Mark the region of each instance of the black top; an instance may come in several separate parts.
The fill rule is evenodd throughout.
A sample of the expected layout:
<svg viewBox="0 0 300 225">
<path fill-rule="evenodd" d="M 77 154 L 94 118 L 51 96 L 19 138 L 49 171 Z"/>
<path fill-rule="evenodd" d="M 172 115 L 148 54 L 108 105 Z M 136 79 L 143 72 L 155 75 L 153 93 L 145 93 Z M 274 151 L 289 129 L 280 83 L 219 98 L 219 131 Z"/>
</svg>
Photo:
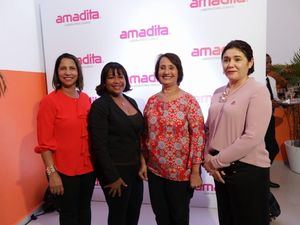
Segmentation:
<svg viewBox="0 0 300 225">
<path fill-rule="evenodd" d="M 108 94 L 105 94 L 96 100 L 92 104 L 89 116 L 88 126 L 91 140 L 91 152 L 97 177 L 99 178 L 101 183 L 109 184 L 117 180 L 120 176 L 117 166 L 128 165 L 138 165 L 140 157 L 140 139 L 143 128 L 143 118 L 135 100 L 125 95 L 126 99 L 135 107 L 138 112 L 136 115 L 130 116 L 126 115 L 113 100 Z"/>
<path fill-rule="evenodd" d="M 275 99 L 274 98 L 271 87 L 270 82 L 268 77 L 266 77 L 266 84 L 270 94 L 271 100 Z"/>
<path fill-rule="evenodd" d="M 144 120 L 142 115 L 138 112 L 137 113 L 133 115 L 129 115 L 128 117 L 131 122 L 134 129 L 136 133 L 141 134 L 143 130 L 143 126 Z"/>
</svg>

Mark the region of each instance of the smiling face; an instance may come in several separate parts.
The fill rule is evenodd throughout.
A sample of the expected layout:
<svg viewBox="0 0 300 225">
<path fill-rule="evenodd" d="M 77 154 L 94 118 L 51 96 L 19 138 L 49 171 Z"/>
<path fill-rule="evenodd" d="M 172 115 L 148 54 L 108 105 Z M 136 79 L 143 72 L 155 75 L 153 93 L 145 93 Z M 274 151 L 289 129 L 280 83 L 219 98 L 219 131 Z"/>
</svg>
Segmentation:
<svg viewBox="0 0 300 225">
<path fill-rule="evenodd" d="M 122 94 L 126 86 L 126 82 L 125 77 L 121 70 L 113 69 L 115 70 L 110 69 L 107 75 L 105 83 L 106 89 L 109 94 L 113 96 L 118 96 Z"/>
<path fill-rule="evenodd" d="M 227 50 L 226 50 L 222 58 L 222 64 L 224 73 L 227 77 L 228 78 L 230 83 L 236 83 L 244 80 L 247 79 L 249 70 L 253 65 L 253 58 L 249 61 L 243 52 L 236 48 L 231 48 Z"/>
<path fill-rule="evenodd" d="M 165 86 L 174 86 L 174 85 L 178 86 L 177 82 L 178 80 L 178 72 L 177 68 L 168 58 L 164 57 L 162 57 L 159 63 L 158 74 L 158 78 L 160 83 Z"/>
<path fill-rule="evenodd" d="M 78 72 L 76 64 L 74 61 L 74 60 L 67 58 L 63 58 L 60 63 L 58 69 L 58 77 L 61 83 L 62 87 L 67 88 L 75 88 L 76 86 L 76 82 L 78 78 Z"/>
</svg>

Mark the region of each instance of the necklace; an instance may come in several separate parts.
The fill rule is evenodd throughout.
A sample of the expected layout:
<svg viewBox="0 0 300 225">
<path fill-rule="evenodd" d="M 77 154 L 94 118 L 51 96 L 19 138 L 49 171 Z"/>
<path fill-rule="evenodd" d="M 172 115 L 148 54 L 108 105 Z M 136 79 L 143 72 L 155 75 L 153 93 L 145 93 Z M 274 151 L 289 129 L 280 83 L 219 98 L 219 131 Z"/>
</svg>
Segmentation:
<svg viewBox="0 0 300 225">
<path fill-rule="evenodd" d="M 128 105 L 127 100 L 123 97 L 116 97 L 118 98 L 113 98 L 114 102 L 127 114 L 129 114 L 131 111 L 129 106 Z"/>
<path fill-rule="evenodd" d="M 131 112 L 130 111 L 128 107 L 127 106 L 126 102 L 124 101 L 123 101 L 119 104 L 121 104 L 122 111 L 123 110 L 127 113 Z"/>
<path fill-rule="evenodd" d="M 228 87 L 226 87 L 224 91 L 220 97 L 219 100 L 220 103 L 225 103 L 227 100 L 228 94 L 229 96 L 229 91 L 230 91 Z"/>
</svg>

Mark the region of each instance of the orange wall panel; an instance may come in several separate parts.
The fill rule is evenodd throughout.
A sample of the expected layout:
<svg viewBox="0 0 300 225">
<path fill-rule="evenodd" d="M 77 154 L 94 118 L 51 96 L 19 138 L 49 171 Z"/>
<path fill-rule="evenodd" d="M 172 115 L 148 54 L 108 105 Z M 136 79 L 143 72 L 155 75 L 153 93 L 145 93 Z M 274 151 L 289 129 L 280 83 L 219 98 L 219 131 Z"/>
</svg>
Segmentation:
<svg viewBox="0 0 300 225">
<path fill-rule="evenodd" d="M 2 181 L 0 187 L 0 211 L 1 225 L 8 225 L 17 224 L 21 221 L 40 205 L 46 185 L 46 180 L 43 171 L 44 169 L 40 155 L 36 154 L 33 149 L 36 144 L 36 116 L 39 102 L 46 93 L 45 73 L 15 71 L 1 70 L 1 74 L 3 74 L 8 87 L 5 95 L 0 98 L 0 135 L 1 165 L 0 176 Z"/>
<path fill-rule="evenodd" d="M 278 143 L 280 149 L 280 153 L 277 155 L 276 159 L 278 160 L 282 160 L 287 161 L 286 149 L 285 148 L 284 142 L 291 139 L 291 130 L 292 122 L 290 116 L 288 112 L 288 108 L 277 107 L 275 111 L 276 134 L 276 139 Z"/>
</svg>

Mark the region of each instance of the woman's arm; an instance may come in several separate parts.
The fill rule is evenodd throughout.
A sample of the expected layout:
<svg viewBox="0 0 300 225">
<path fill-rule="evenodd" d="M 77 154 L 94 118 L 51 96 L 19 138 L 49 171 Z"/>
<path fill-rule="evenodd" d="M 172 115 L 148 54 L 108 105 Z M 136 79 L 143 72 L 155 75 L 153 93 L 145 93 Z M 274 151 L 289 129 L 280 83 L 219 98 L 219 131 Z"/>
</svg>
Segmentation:
<svg viewBox="0 0 300 225">
<path fill-rule="evenodd" d="M 52 155 L 52 151 L 50 150 L 46 150 L 41 153 L 41 156 L 43 160 L 46 170 L 47 175 L 49 180 L 49 186 L 51 193 L 59 195 L 63 195 L 64 193 L 64 188 L 59 174 L 57 173 Z"/>
<path fill-rule="evenodd" d="M 201 173 L 201 164 L 203 160 L 205 143 L 205 135 L 204 120 L 202 112 L 200 107 L 196 99 L 192 98 L 190 102 L 189 103 L 189 110 L 187 114 L 187 118 L 189 126 L 190 144 L 190 152 L 192 152 L 192 164 L 190 180 L 190 184 L 192 188 L 196 188 L 201 186 L 202 184 Z"/>
<path fill-rule="evenodd" d="M 64 191 L 63 185 L 59 174 L 57 173 L 55 164 L 52 155 L 54 151 L 56 151 L 57 146 L 56 145 L 56 141 L 54 135 L 54 127 L 56 114 L 56 110 L 55 105 L 51 99 L 48 97 L 41 101 L 37 118 L 37 129 L 38 145 L 35 149 L 36 152 L 41 154 L 46 170 L 48 177 L 49 186 L 51 193 L 59 195 L 63 195 Z"/>
<path fill-rule="evenodd" d="M 263 87 L 256 91 L 250 99 L 246 115 L 245 124 L 245 128 L 243 134 L 238 138 L 230 145 L 222 150 L 217 156 L 212 157 L 211 161 L 215 168 L 219 168 L 229 164 L 234 161 L 238 160 L 246 156 L 250 152 L 257 147 L 257 145 L 261 144 L 264 139 L 265 134 L 271 117 L 272 111 L 271 101 L 269 95 L 267 88 Z"/>
<path fill-rule="evenodd" d="M 139 170 L 139 174 L 140 178 L 146 181 L 148 180 L 147 171 L 147 167 L 145 159 L 142 153 L 140 156 L 140 163 L 141 165 Z"/>
<path fill-rule="evenodd" d="M 91 148 L 92 156 L 95 161 L 95 165 L 100 168 L 96 168 L 96 172 L 101 171 L 108 183 L 112 183 L 121 177 L 120 176 L 118 171 L 114 165 L 109 153 L 108 144 L 109 138 L 108 134 L 109 124 L 109 106 L 108 102 L 101 98 L 105 97 L 102 97 L 93 102 L 89 115 L 88 124 L 90 134 L 91 142 Z"/>
</svg>

